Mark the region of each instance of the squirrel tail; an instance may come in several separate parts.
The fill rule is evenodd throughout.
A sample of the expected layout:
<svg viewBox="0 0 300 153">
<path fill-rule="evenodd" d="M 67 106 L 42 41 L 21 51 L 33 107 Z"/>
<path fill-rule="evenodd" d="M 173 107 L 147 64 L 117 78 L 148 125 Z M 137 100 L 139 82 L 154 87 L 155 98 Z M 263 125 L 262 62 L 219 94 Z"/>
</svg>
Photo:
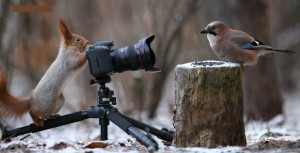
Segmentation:
<svg viewBox="0 0 300 153">
<path fill-rule="evenodd" d="M 25 113 L 28 112 L 30 107 L 29 98 L 20 99 L 11 95 L 8 91 L 7 86 L 7 80 L 6 76 L 4 72 L 0 70 L 0 116 L 3 117 L 17 117 L 21 116 Z"/>
</svg>

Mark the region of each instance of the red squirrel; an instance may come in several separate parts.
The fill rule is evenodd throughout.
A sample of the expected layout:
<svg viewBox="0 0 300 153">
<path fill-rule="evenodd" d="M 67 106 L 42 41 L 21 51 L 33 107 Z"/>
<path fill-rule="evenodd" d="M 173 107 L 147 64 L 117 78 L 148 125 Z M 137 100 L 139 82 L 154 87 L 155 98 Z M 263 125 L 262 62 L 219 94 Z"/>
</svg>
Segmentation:
<svg viewBox="0 0 300 153">
<path fill-rule="evenodd" d="M 58 54 L 56 58 L 39 82 L 33 91 L 27 97 L 23 98 L 18 98 L 13 96 L 8 92 L 7 85 L 7 80 L 5 74 L 0 70 L 0 117 L 19 117 L 28 112 L 29 112 L 32 119 L 37 126 L 44 126 L 44 120 L 54 118 L 58 116 L 57 112 L 60 110 L 64 103 L 64 97 L 62 91 L 64 87 L 70 78 L 76 75 L 79 71 L 83 69 L 87 62 L 86 54 L 85 50 L 89 44 L 88 40 L 76 34 L 72 34 L 67 26 L 63 20 L 59 19 L 59 30 L 61 38 L 61 42 Z"/>
</svg>

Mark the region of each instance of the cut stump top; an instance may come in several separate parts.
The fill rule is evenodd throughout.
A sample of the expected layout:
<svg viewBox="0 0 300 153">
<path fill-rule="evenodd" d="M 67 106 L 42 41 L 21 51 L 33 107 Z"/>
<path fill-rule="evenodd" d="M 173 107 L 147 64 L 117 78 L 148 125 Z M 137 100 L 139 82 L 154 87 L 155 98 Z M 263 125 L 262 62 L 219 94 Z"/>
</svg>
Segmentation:
<svg viewBox="0 0 300 153">
<path fill-rule="evenodd" d="M 183 64 L 179 65 L 177 65 L 177 68 L 187 68 L 187 69 L 192 68 L 205 67 L 210 68 L 214 68 L 231 67 L 239 67 L 240 65 L 241 64 L 230 62 L 221 61 L 213 60 L 208 60 L 206 61 L 197 61 Z"/>
</svg>

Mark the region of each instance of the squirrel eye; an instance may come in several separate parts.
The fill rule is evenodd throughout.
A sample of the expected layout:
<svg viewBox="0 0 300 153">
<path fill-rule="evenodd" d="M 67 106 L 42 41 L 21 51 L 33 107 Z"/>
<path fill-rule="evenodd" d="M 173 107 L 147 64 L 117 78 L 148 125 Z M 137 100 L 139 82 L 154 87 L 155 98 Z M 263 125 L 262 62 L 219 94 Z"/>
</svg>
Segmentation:
<svg viewBox="0 0 300 153">
<path fill-rule="evenodd" d="M 81 40 L 78 38 L 76 38 L 76 41 L 79 42 Z"/>
</svg>

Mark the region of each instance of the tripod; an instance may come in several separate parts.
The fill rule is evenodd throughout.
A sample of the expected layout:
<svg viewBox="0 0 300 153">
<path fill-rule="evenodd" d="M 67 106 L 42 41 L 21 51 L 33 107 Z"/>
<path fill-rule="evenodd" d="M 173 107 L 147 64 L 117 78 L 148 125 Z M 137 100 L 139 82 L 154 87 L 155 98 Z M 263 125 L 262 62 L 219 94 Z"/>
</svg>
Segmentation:
<svg viewBox="0 0 300 153">
<path fill-rule="evenodd" d="M 116 98 L 114 95 L 114 91 L 105 86 L 105 84 L 110 82 L 111 80 L 110 76 L 105 76 L 91 80 L 91 84 L 99 84 L 98 95 L 97 102 L 98 100 L 98 105 L 94 106 L 84 111 L 81 111 L 61 116 L 55 119 L 46 120 L 43 127 L 37 126 L 34 124 L 10 130 L 8 130 L 5 128 L 1 129 L 0 140 L 17 136 L 29 133 L 33 133 L 49 129 L 84 120 L 90 118 L 99 118 L 99 123 L 101 131 L 100 140 L 108 140 L 108 129 L 109 121 L 113 122 L 116 125 L 128 134 L 135 138 L 149 150 L 158 150 L 158 144 L 152 137 L 149 133 L 150 133 L 165 141 L 172 142 L 173 138 L 173 133 L 165 129 L 159 130 L 159 129 L 143 123 L 119 113 L 117 109 L 112 106 L 116 104 Z M 147 133 L 145 134 L 139 130 L 143 130 Z"/>
</svg>

